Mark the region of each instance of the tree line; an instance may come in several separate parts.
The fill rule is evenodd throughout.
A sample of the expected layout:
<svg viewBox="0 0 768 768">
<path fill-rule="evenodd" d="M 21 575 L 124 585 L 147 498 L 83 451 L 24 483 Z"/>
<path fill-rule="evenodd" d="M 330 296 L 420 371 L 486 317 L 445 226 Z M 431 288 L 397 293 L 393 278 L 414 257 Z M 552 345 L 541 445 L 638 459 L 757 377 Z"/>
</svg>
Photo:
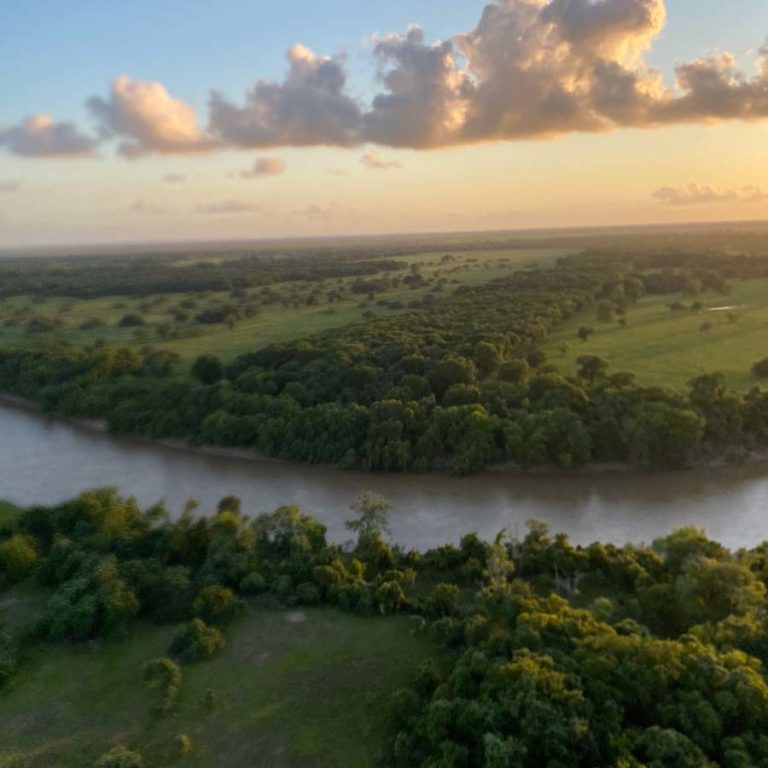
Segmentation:
<svg viewBox="0 0 768 768">
<path fill-rule="evenodd" d="M 112 432 L 253 450 L 280 458 L 376 470 L 473 472 L 493 463 L 576 467 L 597 461 L 676 467 L 703 459 L 739 457 L 768 446 L 768 395 L 759 387 L 746 394 L 731 392 L 717 373 L 696 378 L 685 395 L 637 383 L 631 372 L 612 372 L 600 358 L 583 354 L 574 375 L 564 376 L 548 363 L 540 345 L 550 331 L 578 313 L 594 309 L 603 322 L 624 321 L 633 304 L 645 293 L 660 289 L 656 272 L 639 272 L 619 259 L 597 263 L 587 258 L 566 258 L 556 268 L 526 270 L 478 287 L 459 287 L 454 293 L 404 313 L 265 348 L 225 364 L 213 355 L 199 358 L 188 373 L 179 371 L 171 356 L 155 350 L 108 349 L 89 353 L 76 351 L 0 352 L 0 390 L 36 400 L 47 411 L 70 417 L 104 419 Z M 674 279 L 721 284 L 687 265 Z M 593 329 L 583 327 L 573 343 L 587 340 Z"/>
</svg>

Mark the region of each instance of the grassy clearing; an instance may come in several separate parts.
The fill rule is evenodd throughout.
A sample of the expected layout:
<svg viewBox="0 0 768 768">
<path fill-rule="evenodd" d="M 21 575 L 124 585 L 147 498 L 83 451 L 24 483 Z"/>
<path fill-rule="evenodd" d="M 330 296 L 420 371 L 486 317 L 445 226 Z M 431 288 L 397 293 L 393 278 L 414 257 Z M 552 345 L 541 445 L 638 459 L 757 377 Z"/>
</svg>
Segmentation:
<svg viewBox="0 0 768 768">
<path fill-rule="evenodd" d="M 178 708 L 164 717 L 152 714 L 156 694 L 146 689 L 140 677 L 143 664 L 165 654 L 174 627 L 139 626 L 122 640 L 85 647 L 44 646 L 28 661 L 0 696 L 0 768 L 32 768 L 55 765 L 61 768 L 89 768 L 99 754 L 118 742 L 143 752 L 150 767 L 170 764 L 175 736 L 184 732 L 193 740 L 193 754 L 182 763 L 191 768 L 219 768 L 223 753 L 230 768 L 268 765 L 277 768 L 361 768 L 374 765 L 384 734 L 384 722 L 390 694 L 407 682 L 433 649 L 425 638 L 412 636 L 409 618 L 365 619 L 329 609 L 305 609 L 303 622 L 284 611 L 254 606 L 243 619 L 227 630 L 228 644 L 223 653 L 211 662 L 185 667 Z M 207 690 L 214 692 L 216 705 L 212 712 L 201 703 Z"/>
<path fill-rule="evenodd" d="M 612 371 L 630 371 L 636 374 L 638 381 L 651 385 L 669 386 L 680 392 L 687 392 L 687 382 L 696 376 L 717 371 L 723 372 L 733 389 L 744 391 L 758 383 L 750 370 L 755 361 L 768 355 L 768 280 L 736 281 L 729 296 L 707 295 L 693 298 L 673 296 L 645 298 L 628 311 L 628 327 L 622 328 L 615 324 L 600 324 L 592 313 L 576 318 L 550 337 L 544 347 L 550 362 L 567 373 L 574 373 L 577 358 L 582 355 L 597 355 L 609 361 Z M 677 300 L 688 307 L 696 300 L 701 301 L 704 308 L 700 311 L 671 311 L 669 305 Z M 595 333 L 586 343 L 577 339 L 577 330 L 582 324 L 595 328 Z M 737 317 L 735 321 L 728 320 L 729 311 L 711 311 L 722 306 L 732 306 Z M 706 332 L 700 330 L 705 322 L 712 323 L 712 329 Z M 564 355 L 561 348 L 565 343 L 569 348 Z"/>
<path fill-rule="evenodd" d="M 130 298 L 117 296 L 86 300 L 21 296 L 0 300 L 0 349 L 37 348 L 66 345 L 81 347 L 102 343 L 108 346 L 141 346 L 149 344 L 178 353 L 187 362 L 204 353 L 214 353 L 226 360 L 271 344 L 291 340 L 314 333 L 404 311 L 411 302 L 418 301 L 435 289 L 438 281 L 443 278 L 442 292 L 448 293 L 461 285 L 479 285 L 531 265 L 548 266 L 570 251 L 554 249 L 456 251 L 449 263 L 441 263 L 442 254 L 429 253 L 397 258 L 410 267 L 417 266 L 427 285 L 414 289 L 402 285 L 377 293 L 373 300 L 349 290 L 355 278 L 309 282 L 278 283 L 270 286 L 271 297 L 267 301 L 264 289 L 256 288 L 239 297 L 212 292 Z M 206 325 L 193 321 L 198 312 L 225 304 L 251 309 L 230 327 L 225 323 Z M 39 333 L 30 333 L 28 323 L 33 318 L 60 323 L 60 327 Z M 120 327 L 120 321 L 127 315 L 138 315 L 145 324 L 140 327 Z M 340 300 L 329 302 L 328 293 L 342 288 Z M 173 313 L 183 312 L 189 318 L 179 326 Z M 400 308 L 382 307 L 381 301 L 402 303 Z M 367 277 L 404 277 L 407 272 Z M 316 302 L 308 306 L 307 297 L 314 293 Z"/>
</svg>

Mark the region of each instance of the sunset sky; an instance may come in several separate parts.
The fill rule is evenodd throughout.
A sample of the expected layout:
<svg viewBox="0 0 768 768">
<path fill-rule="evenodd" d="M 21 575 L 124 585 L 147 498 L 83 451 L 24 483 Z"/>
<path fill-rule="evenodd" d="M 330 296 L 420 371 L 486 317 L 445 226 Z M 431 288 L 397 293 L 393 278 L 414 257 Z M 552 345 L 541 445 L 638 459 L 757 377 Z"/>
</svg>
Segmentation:
<svg viewBox="0 0 768 768">
<path fill-rule="evenodd" d="M 768 218 L 768 4 L 763 0 L 605 0 L 390 0 L 386 2 L 287 0 L 275 3 L 253 0 L 5 0 L 0 19 L 0 246 L 517 228 Z"/>
</svg>

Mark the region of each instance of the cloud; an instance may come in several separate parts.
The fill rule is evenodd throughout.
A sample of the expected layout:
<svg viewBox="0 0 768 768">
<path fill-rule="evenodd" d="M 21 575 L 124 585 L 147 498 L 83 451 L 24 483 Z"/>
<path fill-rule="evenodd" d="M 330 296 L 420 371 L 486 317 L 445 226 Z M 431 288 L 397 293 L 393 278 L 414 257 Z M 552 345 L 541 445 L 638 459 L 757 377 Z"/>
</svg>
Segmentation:
<svg viewBox="0 0 768 768">
<path fill-rule="evenodd" d="M 371 170 L 382 170 L 399 169 L 403 168 L 402 164 L 396 161 L 385 161 L 375 152 L 368 152 L 361 159 L 361 163 L 367 168 Z"/>
<path fill-rule="evenodd" d="M 0 192 L 14 192 L 18 190 L 21 186 L 19 181 L 15 180 L 8 180 L 4 181 L 0 181 Z"/>
<path fill-rule="evenodd" d="M 300 216 L 316 220 L 327 220 L 342 216 L 346 213 L 343 207 L 339 205 L 336 201 L 331 201 L 326 204 L 311 204 L 304 208 L 294 211 L 294 214 Z"/>
<path fill-rule="evenodd" d="M 124 157 L 133 158 L 151 153 L 182 154 L 208 151 L 214 148 L 215 142 L 200 129 L 197 116 L 192 108 L 182 101 L 172 97 L 161 83 L 131 80 L 128 76 L 120 76 L 113 81 L 109 98 L 92 97 L 88 102 L 89 108 L 99 121 L 104 136 L 120 138 L 119 151 Z"/>
<path fill-rule="evenodd" d="M 240 177 L 247 179 L 265 176 L 280 175 L 284 173 L 286 169 L 286 164 L 282 159 L 274 157 L 265 157 L 257 159 L 251 169 L 240 172 Z"/>
<path fill-rule="evenodd" d="M 40 114 L 25 119 L 19 125 L 0 125 L 0 147 L 5 147 L 13 154 L 30 157 L 71 157 L 87 155 L 93 152 L 98 143 L 96 139 L 83 133 L 71 122 L 57 122 L 50 115 Z"/>
<path fill-rule="evenodd" d="M 172 213 L 172 209 L 147 201 L 139 200 L 134 203 L 130 208 L 130 212 L 140 215 L 149 216 L 162 216 Z"/>
<path fill-rule="evenodd" d="M 289 51 L 287 57 L 289 68 L 286 78 L 282 83 L 257 81 L 248 92 L 243 107 L 233 104 L 215 90 L 210 97 L 210 130 L 221 142 L 238 147 L 308 146 L 324 145 L 347 146 L 358 143 L 361 112 L 358 103 L 345 93 L 346 79 L 345 63 L 342 57 L 334 58 L 319 56 L 305 46 L 295 45 Z"/>
<path fill-rule="evenodd" d="M 199 213 L 210 215 L 236 214 L 243 213 L 253 213 L 261 210 L 261 206 L 233 199 L 220 202 L 198 205 L 194 210 Z"/>
<path fill-rule="evenodd" d="M 666 0 L 489 0 L 474 28 L 446 40 L 428 41 L 421 27 L 412 26 L 404 33 L 372 37 L 372 55 L 376 65 L 378 91 L 366 105 L 350 94 L 345 56 L 323 56 L 296 44 L 287 53 L 287 73 L 282 81 L 256 80 L 239 103 L 214 90 L 209 97 L 208 128 L 202 129 L 192 108 L 169 94 L 162 84 L 117 77 L 107 99 L 93 98 L 88 104 L 100 123 L 103 136 L 117 138 L 120 153 L 130 158 L 149 153 L 190 153 L 216 149 L 372 145 L 423 150 L 487 142 L 551 138 L 572 133 L 603 132 L 629 127 L 652 128 L 675 124 L 768 119 L 768 45 L 757 52 L 755 73 L 743 72 L 729 53 L 706 57 L 678 65 L 671 84 L 649 65 L 646 54 L 666 26 Z M 69 123 L 55 124 L 51 122 L 37 131 L 25 126 L 0 128 L 0 143 L 20 154 L 76 154 L 90 151 L 96 143 Z M 51 135 L 47 141 L 26 134 Z"/>
<path fill-rule="evenodd" d="M 187 178 L 184 174 L 172 173 L 168 174 L 164 177 L 164 182 L 173 184 L 186 182 Z"/>
<path fill-rule="evenodd" d="M 758 185 L 750 185 L 735 189 L 723 189 L 710 185 L 700 185 L 693 183 L 680 187 L 664 187 L 657 189 L 651 197 L 667 205 L 674 206 L 683 206 L 709 204 L 736 203 L 753 203 L 768 200 L 768 192 Z"/>
<path fill-rule="evenodd" d="M 424 33 L 418 26 L 412 26 L 405 35 L 392 35 L 374 39 L 374 53 L 379 65 L 378 76 L 386 90 L 373 99 L 372 109 L 364 115 L 364 138 L 372 143 L 400 147 L 425 148 L 452 143 L 465 119 L 471 88 L 471 81 L 458 67 L 453 42 L 424 43 Z"/>
</svg>

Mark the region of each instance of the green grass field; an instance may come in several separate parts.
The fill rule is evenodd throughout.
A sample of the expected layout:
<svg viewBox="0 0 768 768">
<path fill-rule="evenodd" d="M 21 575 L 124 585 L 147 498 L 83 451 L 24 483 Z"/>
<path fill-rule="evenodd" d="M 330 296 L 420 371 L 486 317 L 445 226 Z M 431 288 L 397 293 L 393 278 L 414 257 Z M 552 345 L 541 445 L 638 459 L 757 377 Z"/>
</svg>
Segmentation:
<svg viewBox="0 0 768 768">
<path fill-rule="evenodd" d="M 396 258 L 409 266 L 416 264 L 428 285 L 415 289 L 402 285 L 377 293 L 373 300 L 349 290 L 355 278 L 309 282 L 278 283 L 269 287 L 274 297 L 267 303 L 264 298 L 264 289 L 256 288 L 237 298 L 224 293 L 161 295 L 139 298 L 115 296 L 85 300 L 62 297 L 46 298 L 19 296 L 0 301 L 0 349 L 37 348 L 66 345 L 85 347 L 99 342 L 110 346 L 151 346 L 176 352 L 187 362 L 202 354 L 212 353 L 227 361 L 240 354 L 253 351 L 273 343 L 288 341 L 325 330 L 365 321 L 372 316 L 387 316 L 406 310 L 409 303 L 418 301 L 431 292 L 441 278 L 445 282 L 438 296 L 448 294 L 460 285 L 479 285 L 530 265 L 548 266 L 570 251 L 558 249 L 521 249 L 517 250 L 459 251 L 451 253 L 453 261 L 441 263 L 442 254 L 428 253 Z M 194 322 L 195 313 L 227 303 L 254 309 L 253 317 L 244 315 L 230 327 L 224 323 L 205 325 Z M 61 327 L 40 333 L 29 333 L 28 322 L 33 316 L 61 323 Z M 120 319 L 129 314 L 139 315 L 145 324 L 139 328 L 119 327 Z M 183 311 L 190 319 L 167 333 L 169 325 L 174 325 L 173 311 Z M 327 293 L 343 287 L 340 301 L 328 302 Z M 378 301 L 400 302 L 403 308 L 395 309 L 379 306 Z M 95 319 L 99 327 L 83 329 L 82 324 Z M 316 303 L 308 306 L 305 298 L 316 291 Z M 183 307 L 185 301 L 194 301 L 194 307 Z M 409 273 L 394 273 L 401 278 Z"/>
<path fill-rule="evenodd" d="M 576 359 L 582 355 L 597 355 L 609 361 L 612 371 L 631 371 L 644 384 L 669 386 L 680 392 L 687 392 L 687 382 L 696 376 L 717 371 L 725 373 L 729 386 L 744 392 L 759 382 L 750 372 L 753 363 L 768 355 L 768 280 L 736 281 L 729 296 L 707 295 L 692 298 L 675 296 L 644 298 L 628 311 L 626 329 L 614 324 L 600 324 L 592 311 L 572 320 L 549 338 L 544 346 L 549 362 L 570 374 L 576 370 Z M 697 299 L 704 305 L 701 311 L 671 311 L 668 305 L 677 300 L 689 307 Z M 594 328 L 595 333 L 586 343 L 577 339 L 577 330 L 582 324 Z M 734 307 L 735 320 L 728 319 L 729 311 L 712 311 L 718 307 Z M 702 333 L 701 326 L 707 322 L 712 324 L 711 330 Z M 561 348 L 565 343 L 569 348 L 564 355 Z"/>
<path fill-rule="evenodd" d="M 142 665 L 165 654 L 175 627 L 135 626 L 124 639 L 85 646 L 42 646 L 22 667 L 0 696 L 0 768 L 90 768 L 97 756 L 118 743 L 143 752 L 149 766 L 171 765 L 175 738 L 183 732 L 191 738 L 194 752 L 181 763 L 192 768 L 250 768 L 257 765 L 275 768 L 362 768 L 374 765 L 385 734 L 385 715 L 391 693 L 411 680 L 414 670 L 434 651 L 426 637 L 413 635 L 407 617 L 365 619 L 329 609 L 309 609 L 300 614 L 263 607 L 250 607 L 246 616 L 227 629 L 228 647 L 213 661 L 184 667 L 181 694 L 176 710 L 164 716 L 152 712 L 158 696 L 142 682 Z M 211 712 L 201 701 L 209 689 L 214 693 L 216 705 Z"/>
</svg>

